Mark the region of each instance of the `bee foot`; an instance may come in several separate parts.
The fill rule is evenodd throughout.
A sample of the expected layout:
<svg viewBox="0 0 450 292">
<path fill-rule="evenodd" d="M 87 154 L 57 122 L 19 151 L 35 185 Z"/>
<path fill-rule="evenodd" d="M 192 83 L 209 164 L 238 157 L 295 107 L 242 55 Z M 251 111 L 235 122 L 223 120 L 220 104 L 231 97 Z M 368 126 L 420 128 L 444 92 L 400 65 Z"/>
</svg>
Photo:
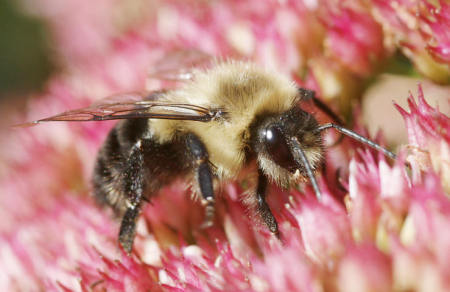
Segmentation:
<svg viewBox="0 0 450 292">
<path fill-rule="evenodd" d="M 215 210 L 214 203 L 211 199 L 211 201 L 208 201 L 208 203 L 205 207 L 205 219 L 201 226 L 202 229 L 205 229 L 213 226 L 214 224 Z"/>
<path fill-rule="evenodd" d="M 213 226 L 214 224 L 215 223 L 211 220 L 206 220 L 208 221 L 204 221 L 200 226 L 201 229 L 207 229 Z"/>
</svg>

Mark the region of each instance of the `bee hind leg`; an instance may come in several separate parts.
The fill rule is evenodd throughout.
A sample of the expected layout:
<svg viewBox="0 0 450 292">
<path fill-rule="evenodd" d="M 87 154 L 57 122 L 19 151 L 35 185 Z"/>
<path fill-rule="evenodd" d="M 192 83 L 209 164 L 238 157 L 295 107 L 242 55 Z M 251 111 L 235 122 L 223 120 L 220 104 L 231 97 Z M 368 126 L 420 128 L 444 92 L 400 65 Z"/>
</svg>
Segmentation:
<svg viewBox="0 0 450 292">
<path fill-rule="evenodd" d="M 136 231 L 136 222 L 140 213 L 142 202 L 144 199 L 143 195 L 145 178 L 144 167 L 144 155 L 142 149 L 142 141 L 138 140 L 131 150 L 125 170 L 123 174 L 126 179 L 124 179 L 125 184 L 124 189 L 126 193 L 127 201 L 127 207 L 121 223 L 119 234 L 119 242 L 128 254 L 131 252 Z"/>
</svg>

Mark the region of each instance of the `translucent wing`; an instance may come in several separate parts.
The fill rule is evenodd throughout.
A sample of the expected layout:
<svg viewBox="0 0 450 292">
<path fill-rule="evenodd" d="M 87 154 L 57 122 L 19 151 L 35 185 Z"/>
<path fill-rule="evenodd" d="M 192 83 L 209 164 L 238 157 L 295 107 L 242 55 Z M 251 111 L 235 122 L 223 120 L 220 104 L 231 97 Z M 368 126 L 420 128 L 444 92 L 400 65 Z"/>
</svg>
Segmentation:
<svg viewBox="0 0 450 292">
<path fill-rule="evenodd" d="M 192 79 L 194 69 L 205 69 L 209 67 L 213 64 L 214 57 L 199 50 L 193 49 L 187 50 L 176 50 L 168 53 L 149 70 L 148 77 L 151 79 L 157 79 L 171 81 L 184 81 Z"/>
<path fill-rule="evenodd" d="M 215 110 L 195 105 L 179 103 L 173 103 L 162 101 L 157 98 L 163 92 L 152 92 L 150 93 L 140 93 L 122 94 L 113 96 L 94 104 L 89 107 L 69 111 L 46 118 L 23 124 L 16 126 L 21 127 L 33 126 L 42 122 L 55 121 L 98 121 L 124 119 L 136 119 L 140 118 L 155 119 L 189 120 L 207 122 L 219 118 L 223 113 L 219 110 Z"/>
</svg>

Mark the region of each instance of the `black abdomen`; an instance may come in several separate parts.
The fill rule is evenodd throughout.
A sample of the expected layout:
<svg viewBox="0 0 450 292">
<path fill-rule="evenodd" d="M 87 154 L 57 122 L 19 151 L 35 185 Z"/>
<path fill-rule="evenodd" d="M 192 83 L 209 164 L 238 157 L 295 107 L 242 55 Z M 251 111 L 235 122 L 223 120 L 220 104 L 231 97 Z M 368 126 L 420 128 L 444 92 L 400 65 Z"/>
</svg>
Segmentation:
<svg viewBox="0 0 450 292">
<path fill-rule="evenodd" d="M 145 198 L 149 199 L 151 195 L 161 187 L 169 183 L 178 176 L 186 173 L 191 165 L 185 159 L 184 143 L 175 141 L 168 143 L 160 144 L 148 135 L 148 119 L 136 119 L 134 120 L 125 120 L 120 122 L 112 129 L 98 154 L 93 177 L 94 195 L 98 202 L 113 207 L 118 216 L 122 216 L 127 208 L 128 200 L 134 195 L 129 193 L 130 188 L 129 185 L 133 183 L 130 179 L 130 173 L 135 164 L 132 160 L 136 158 L 130 155 L 133 148 L 138 147 L 144 161 L 144 168 L 137 171 L 143 174 L 144 180 L 144 188 Z"/>
</svg>

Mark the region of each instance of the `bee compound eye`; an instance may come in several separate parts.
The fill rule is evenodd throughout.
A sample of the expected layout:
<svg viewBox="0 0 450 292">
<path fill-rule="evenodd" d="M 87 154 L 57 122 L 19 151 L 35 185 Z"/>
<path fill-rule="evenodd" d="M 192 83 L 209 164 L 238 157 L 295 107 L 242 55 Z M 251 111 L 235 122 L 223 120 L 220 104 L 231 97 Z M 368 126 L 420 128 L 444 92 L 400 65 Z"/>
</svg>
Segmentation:
<svg viewBox="0 0 450 292">
<path fill-rule="evenodd" d="M 289 148 L 287 144 L 285 135 L 282 132 L 277 126 L 268 126 L 264 132 L 265 144 L 267 152 L 270 156 L 273 161 L 282 167 L 287 169 L 291 171 L 295 171 L 295 163 Z"/>
</svg>

